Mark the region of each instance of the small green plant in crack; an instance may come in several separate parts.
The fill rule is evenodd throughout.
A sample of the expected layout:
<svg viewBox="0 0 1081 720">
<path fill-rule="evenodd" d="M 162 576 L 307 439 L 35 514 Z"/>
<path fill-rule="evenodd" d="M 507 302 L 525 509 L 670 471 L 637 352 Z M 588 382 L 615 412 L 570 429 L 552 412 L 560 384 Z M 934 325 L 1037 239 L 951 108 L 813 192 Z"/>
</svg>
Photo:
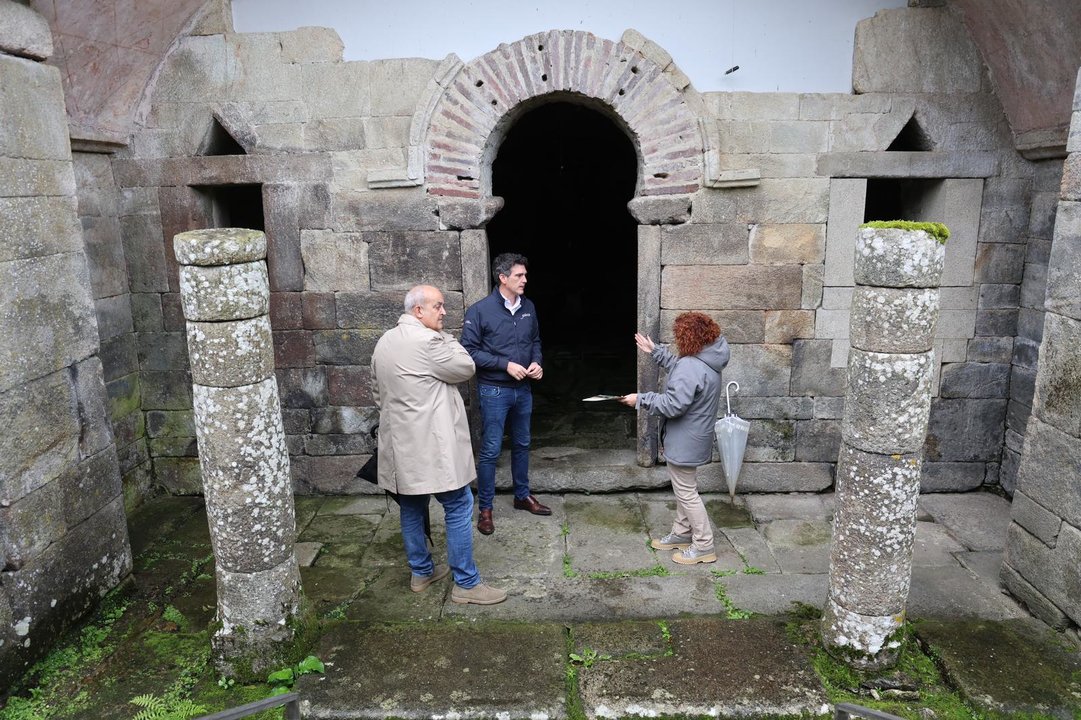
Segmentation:
<svg viewBox="0 0 1081 720">
<path fill-rule="evenodd" d="M 664 656 L 669 657 L 673 655 L 674 651 L 672 643 L 672 633 L 666 621 L 658 621 L 658 626 L 659 628 L 666 647 L 664 654 Z"/>
<path fill-rule="evenodd" d="M 164 697 L 148 694 L 133 697 L 130 702 L 141 709 L 133 718 L 133 720 L 186 720 L 205 713 L 206 708 L 187 699 L 176 699 L 168 696 Z"/>
<path fill-rule="evenodd" d="M 590 573 L 588 577 L 592 579 L 598 579 L 602 580 L 613 579 L 637 577 L 666 577 L 671 574 L 667 569 L 658 564 L 650 568 L 622 571 L 602 571 Z"/>
<path fill-rule="evenodd" d="M 310 655 L 293 666 L 288 666 L 269 674 L 266 682 L 273 687 L 271 695 L 279 695 L 290 691 L 299 676 L 312 673 L 325 673 L 325 667 L 323 663 L 318 657 Z"/>
<path fill-rule="evenodd" d="M 766 574 L 764 570 L 755 566 L 748 565 L 743 568 L 743 573 L 749 575 L 762 575 Z"/>
<path fill-rule="evenodd" d="M 719 570 L 715 569 L 711 569 L 710 572 L 713 576 L 718 577 L 726 577 L 733 576 L 737 573 L 735 570 L 727 569 Z"/>
<path fill-rule="evenodd" d="M 560 536 L 565 538 L 569 536 L 570 532 L 569 524 L 566 521 L 561 524 Z"/>
<path fill-rule="evenodd" d="M 606 661 L 611 659 L 611 656 L 606 654 L 599 654 L 596 650 L 586 647 L 579 653 L 570 652 L 568 657 L 571 663 L 583 666 L 587 668 L 592 667 L 598 661 Z"/>
<path fill-rule="evenodd" d="M 754 616 L 753 612 L 738 608 L 727 594 L 726 588 L 723 583 L 717 582 L 715 588 L 715 594 L 718 600 L 725 609 L 726 617 L 731 620 L 740 620 L 750 618 Z"/>
<path fill-rule="evenodd" d="M 567 578 L 573 578 L 577 577 L 577 572 L 573 569 L 571 556 L 568 554 L 564 554 L 562 562 L 563 568 L 563 575 Z"/>
</svg>

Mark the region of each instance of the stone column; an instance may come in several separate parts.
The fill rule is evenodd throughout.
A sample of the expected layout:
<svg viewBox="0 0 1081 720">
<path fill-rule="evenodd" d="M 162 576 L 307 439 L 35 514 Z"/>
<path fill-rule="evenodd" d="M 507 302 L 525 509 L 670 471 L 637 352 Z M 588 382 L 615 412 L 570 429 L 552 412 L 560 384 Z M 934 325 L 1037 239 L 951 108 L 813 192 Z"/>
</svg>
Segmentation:
<svg viewBox="0 0 1081 720">
<path fill-rule="evenodd" d="M 301 588 L 295 550 L 295 517 L 289 465 L 274 369 L 265 238 L 263 232 L 238 229 L 214 229 L 179 233 L 174 239 L 193 385 L 193 402 L 202 478 L 216 565 L 218 627 L 212 641 L 219 670 L 233 675 L 238 671 L 261 673 L 280 665 L 294 635 L 294 617 L 299 611 Z"/>
<path fill-rule="evenodd" d="M 869 669 L 885 668 L 895 663 L 901 645 L 897 634 L 903 624 L 911 574 L 911 562 L 924 442 L 929 418 L 934 361 L 932 347 L 939 311 L 939 285 L 944 261 L 944 244 L 923 230 L 860 228 L 855 251 L 855 286 L 851 311 L 848 384 L 836 478 L 836 504 L 830 565 L 829 596 L 821 625 L 826 648 L 853 666 Z"/>
</svg>

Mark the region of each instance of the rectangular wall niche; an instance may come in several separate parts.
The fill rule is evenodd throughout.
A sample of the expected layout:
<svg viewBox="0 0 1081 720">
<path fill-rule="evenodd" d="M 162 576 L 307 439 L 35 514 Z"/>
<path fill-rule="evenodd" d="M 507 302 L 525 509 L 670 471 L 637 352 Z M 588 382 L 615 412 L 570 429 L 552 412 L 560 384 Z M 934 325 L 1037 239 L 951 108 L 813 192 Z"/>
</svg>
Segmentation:
<svg viewBox="0 0 1081 720">
<path fill-rule="evenodd" d="M 939 179 L 883 178 L 868 179 L 864 212 L 864 222 L 879 220 L 929 220 L 928 212 L 944 180 Z M 944 222 L 946 218 L 932 218 L 937 221 Z"/>
<path fill-rule="evenodd" d="M 233 185 L 191 186 L 209 221 L 210 227 L 222 228 L 229 227 L 243 228 L 264 231 L 265 227 L 263 208 L 262 184 L 234 184 Z"/>
</svg>

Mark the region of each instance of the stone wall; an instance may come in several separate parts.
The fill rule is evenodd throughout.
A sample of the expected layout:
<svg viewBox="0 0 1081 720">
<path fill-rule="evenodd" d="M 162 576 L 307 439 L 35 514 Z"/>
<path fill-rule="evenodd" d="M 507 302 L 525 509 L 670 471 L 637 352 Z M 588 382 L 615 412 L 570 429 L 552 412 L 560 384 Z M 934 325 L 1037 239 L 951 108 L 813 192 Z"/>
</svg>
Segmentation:
<svg viewBox="0 0 1081 720">
<path fill-rule="evenodd" d="M 1032 407 L 1018 470 L 1002 579 L 1012 593 L 1027 604 L 1031 612 L 1055 627 L 1081 624 L 1081 416 L 1081 361 L 1077 352 L 1081 339 L 1081 146 L 1081 74 L 1079 70 L 1071 126 L 1051 247 L 1047 261 L 1045 307 Z"/>
<path fill-rule="evenodd" d="M 123 285 L 99 273 L 90 274 L 76 204 L 76 186 L 59 71 L 40 62 L 52 52 L 46 21 L 23 5 L 4 1 L 0 5 L 0 315 L 0 543 L 4 561 L 0 576 L 0 683 L 7 681 L 46 650 L 51 642 L 129 573 L 131 568 L 117 454 L 109 421 L 94 297 Z M 104 252 L 96 245 L 89 254 Z"/>
<path fill-rule="evenodd" d="M 1039 310 L 1029 302 L 1042 282 L 1040 247 L 1049 232 L 1048 190 L 1056 174 L 1056 160 L 1034 165 L 1016 155 L 1006 121 L 976 50 L 948 7 L 884 11 L 859 26 L 854 73 L 857 94 L 696 93 L 665 52 L 636 33 L 607 56 L 650 58 L 636 68 L 669 83 L 657 97 L 673 96 L 699 117 L 708 182 L 693 194 L 669 196 L 685 208 L 660 227 L 659 319 L 665 334 L 678 311 L 699 308 L 717 317 L 734 350 L 726 377 L 742 383 L 736 411 L 754 421 L 741 484 L 750 491 L 820 490 L 830 486 L 840 438 L 854 234 L 869 208 L 915 180 L 916 193 L 895 212 L 947 223 L 955 233 L 947 247 L 932 410 L 923 481 L 924 490 L 966 490 L 1012 478 L 1012 456 L 1024 434 L 1025 376 L 1035 361 L 1031 348 L 1014 340 L 1020 320 L 1036 322 Z M 149 451 L 157 481 L 174 492 L 199 492 L 190 392 L 170 240 L 176 232 L 213 225 L 221 213 L 220 187 L 238 183 L 251 185 L 268 241 L 277 371 L 296 487 L 301 491 L 352 492 L 365 490 L 352 476 L 372 448 L 366 432 L 374 419 L 367 363 L 376 338 L 396 320 L 402 291 L 419 281 L 437 283 L 448 296 L 450 328 L 458 327 L 480 260 L 462 247 L 485 242 L 476 222 L 464 222 L 424 183 L 423 152 L 430 121 L 443 138 L 454 138 L 454 108 L 479 84 L 455 82 L 462 65 L 456 58 L 341 62 L 341 43 L 331 30 L 304 28 L 289 33 L 192 36 L 176 44 L 143 103 L 140 129 L 113 165 L 122 192 L 121 229 L 129 271 Z M 470 140 L 467 181 L 475 194 L 491 157 Z M 534 97 L 537 87 L 503 77 L 483 83 L 506 96 Z M 220 155 L 224 136 L 233 149 Z"/>
</svg>

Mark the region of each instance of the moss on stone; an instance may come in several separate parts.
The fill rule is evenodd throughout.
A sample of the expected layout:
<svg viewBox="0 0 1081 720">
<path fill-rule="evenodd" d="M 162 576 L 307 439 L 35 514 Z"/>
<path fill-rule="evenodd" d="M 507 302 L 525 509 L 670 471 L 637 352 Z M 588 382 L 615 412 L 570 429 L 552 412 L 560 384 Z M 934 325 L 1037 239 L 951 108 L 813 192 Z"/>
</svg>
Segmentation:
<svg viewBox="0 0 1081 720">
<path fill-rule="evenodd" d="M 860 228 L 895 229 L 914 231 L 922 231 L 926 232 L 937 240 L 941 244 L 945 244 L 950 235 L 950 231 L 944 224 L 935 222 L 920 222 L 910 221 L 894 220 L 892 221 L 871 221 L 860 225 Z"/>
</svg>

